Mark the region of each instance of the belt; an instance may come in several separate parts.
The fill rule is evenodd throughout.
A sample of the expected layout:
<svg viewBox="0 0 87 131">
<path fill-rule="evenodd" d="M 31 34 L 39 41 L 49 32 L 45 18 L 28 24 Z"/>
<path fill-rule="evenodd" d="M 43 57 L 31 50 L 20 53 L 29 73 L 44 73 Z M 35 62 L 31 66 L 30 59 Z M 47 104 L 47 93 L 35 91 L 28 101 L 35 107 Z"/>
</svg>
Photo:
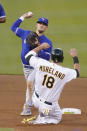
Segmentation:
<svg viewBox="0 0 87 131">
<path fill-rule="evenodd" d="M 28 65 L 24 65 L 23 63 L 24 68 L 34 69 L 34 68 Z"/>
<path fill-rule="evenodd" d="M 52 103 L 47 101 L 44 101 L 45 104 L 52 105 Z M 39 97 L 39 96 L 35 91 L 35 95 L 37 96 L 38 99 Z M 40 101 L 41 101 L 41 100 L 40 99 Z"/>
</svg>

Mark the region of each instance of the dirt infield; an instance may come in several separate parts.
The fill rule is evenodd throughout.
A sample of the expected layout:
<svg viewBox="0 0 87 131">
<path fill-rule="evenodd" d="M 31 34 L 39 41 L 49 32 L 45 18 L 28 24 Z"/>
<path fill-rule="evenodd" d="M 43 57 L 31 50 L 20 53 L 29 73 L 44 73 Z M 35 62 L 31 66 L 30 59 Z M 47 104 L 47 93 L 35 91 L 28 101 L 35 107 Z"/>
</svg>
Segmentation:
<svg viewBox="0 0 87 131">
<path fill-rule="evenodd" d="M 59 101 L 61 108 L 68 107 L 80 108 L 82 111 L 82 115 L 63 115 L 63 117 L 62 122 L 58 125 L 33 125 L 35 126 L 30 125 L 26 125 L 26 126 L 21 124 L 21 120 L 24 118 L 20 116 L 20 112 L 22 111 L 22 107 L 25 99 L 25 94 L 26 86 L 25 81 L 23 76 L 7 75 L 0 75 L 0 129 L 1 127 L 8 128 L 14 128 L 15 130 L 16 131 L 53 131 L 87 131 L 87 83 L 87 78 L 82 78 L 75 80 L 72 81 L 66 85 L 61 95 L 61 97 Z M 32 108 L 32 115 L 37 114 L 37 113 L 36 109 Z"/>
</svg>

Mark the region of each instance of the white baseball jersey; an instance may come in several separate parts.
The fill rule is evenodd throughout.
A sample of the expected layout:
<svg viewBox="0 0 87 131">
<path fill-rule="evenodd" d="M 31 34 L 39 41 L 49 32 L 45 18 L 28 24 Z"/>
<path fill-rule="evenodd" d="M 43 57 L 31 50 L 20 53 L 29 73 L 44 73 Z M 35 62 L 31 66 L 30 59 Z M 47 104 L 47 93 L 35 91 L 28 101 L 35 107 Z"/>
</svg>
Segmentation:
<svg viewBox="0 0 87 131">
<path fill-rule="evenodd" d="M 34 81 L 35 91 L 39 96 L 47 101 L 52 102 L 58 101 L 59 98 L 62 90 L 65 84 L 71 80 L 76 78 L 77 74 L 75 70 L 73 69 L 65 68 L 54 63 L 52 63 L 43 59 L 33 56 L 31 57 L 29 62 L 31 66 L 33 66 L 35 70 L 34 75 L 31 74 L 30 78 L 29 79 L 33 81 Z"/>
</svg>

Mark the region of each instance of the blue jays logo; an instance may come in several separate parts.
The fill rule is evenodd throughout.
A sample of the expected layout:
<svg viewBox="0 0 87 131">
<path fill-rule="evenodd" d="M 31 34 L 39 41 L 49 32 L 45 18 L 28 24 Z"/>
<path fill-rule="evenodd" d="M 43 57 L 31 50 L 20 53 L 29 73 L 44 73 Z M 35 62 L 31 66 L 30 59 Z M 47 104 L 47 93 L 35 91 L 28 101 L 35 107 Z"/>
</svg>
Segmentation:
<svg viewBox="0 0 87 131">
<path fill-rule="evenodd" d="M 45 21 L 45 18 L 42 18 L 43 21 Z"/>
</svg>

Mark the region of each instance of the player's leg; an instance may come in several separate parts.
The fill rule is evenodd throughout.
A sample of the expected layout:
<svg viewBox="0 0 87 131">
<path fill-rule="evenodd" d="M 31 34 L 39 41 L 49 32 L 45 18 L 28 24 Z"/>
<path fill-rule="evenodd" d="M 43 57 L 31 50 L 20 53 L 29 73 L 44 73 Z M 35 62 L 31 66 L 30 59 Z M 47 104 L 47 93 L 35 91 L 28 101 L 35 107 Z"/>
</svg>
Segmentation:
<svg viewBox="0 0 87 131">
<path fill-rule="evenodd" d="M 23 112 L 22 110 L 21 115 L 31 115 L 31 111 L 32 101 L 30 101 L 29 90 L 27 87 L 26 92 L 26 100 L 23 107 Z M 26 65 L 26 68 L 24 64 L 23 67 L 23 69 L 26 82 L 27 83 L 28 76 L 32 73 L 33 69 L 27 67 Z"/>
<path fill-rule="evenodd" d="M 59 105 L 58 102 L 55 102 L 52 104 L 52 110 L 51 110 L 47 119 L 49 119 L 48 121 L 50 121 L 48 123 L 51 123 L 52 122 L 52 120 L 55 120 L 53 121 L 53 124 L 57 124 L 60 123 L 61 120 L 62 118 L 62 113 Z M 50 118 L 50 119 L 49 118 Z"/>
<path fill-rule="evenodd" d="M 48 105 L 44 103 L 40 103 L 39 110 L 39 115 L 37 119 L 32 123 L 35 124 L 57 124 L 61 121 L 62 115 L 59 105 L 56 103 L 58 102 L 54 103 L 53 105 Z"/>
<path fill-rule="evenodd" d="M 58 104 L 58 102 L 55 102 L 51 104 L 53 105 L 46 104 L 43 102 L 42 102 L 40 98 L 36 96 L 35 91 L 32 98 L 32 100 L 34 105 L 38 110 L 39 114 L 37 118 L 33 123 L 34 124 L 49 124 L 54 123 L 52 124 L 57 124 L 61 121 L 62 117 L 61 109 L 60 108 Z"/>
<path fill-rule="evenodd" d="M 34 91 L 32 98 L 32 101 L 35 108 L 39 109 L 39 105 L 41 104 L 38 98 L 36 96 Z"/>
</svg>

